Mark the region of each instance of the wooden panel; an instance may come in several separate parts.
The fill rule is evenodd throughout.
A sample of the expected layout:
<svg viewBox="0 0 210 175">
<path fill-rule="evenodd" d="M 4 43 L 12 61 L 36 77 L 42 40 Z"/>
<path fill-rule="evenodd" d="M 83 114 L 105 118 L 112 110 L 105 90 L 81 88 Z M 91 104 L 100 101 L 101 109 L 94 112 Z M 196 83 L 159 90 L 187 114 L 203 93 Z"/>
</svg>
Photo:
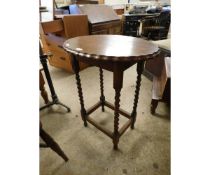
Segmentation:
<svg viewBox="0 0 210 175">
<path fill-rule="evenodd" d="M 92 31 L 91 34 L 93 35 L 104 34 L 108 34 L 108 30 L 106 29 L 102 29 L 104 30 Z"/>
<path fill-rule="evenodd" d="M 64 26 L 65 34 L 66 38 L 70 38 L 80 36 L 87 35 L 89 34 L 89 30 L 88 21 L 87 15 L 82 15 L 83 14 L 79 15 L 67 15 L 63 17 Z"/>
<path fill-rule="evenodd" d="M 101 23 L 92 25 L 92 31 L 103 30 L 101 29 L 107 28 L 108 29 L 114 27 L 119 27 L 121 23 L 119 22 L 121 21 L 111 21 L 113 22 L 105 23 Z"/>
<path fill-rule="evenodd" d="M 42 49 L 43 53 L 45 54 L 49 52 L 50 52 L 50 51 L 47 45 L 45 38 L 45 36 L 41 23 L 39 25 L 39 34 L 40 42 Z"/>
<path fill-rule="evenodd" d="M 71 63 L 71 56 L 64 50 L 62 46 L 64 41 L 65 41 L 65 38 L 59 37 L 52 35 L 48 35 L 50 36 L 45 36 L 45 39 L 48 47 L 50 51 L 53 55 L 53 56 L 49 58 L 49 61 L 50 65 L 54 66 L 58 68 L 61 68 L 69 72 L 73 72 L 72 66 Z M 80 61 L 80 66 L 81 70 L 89 66 L 88 64 L 82 63 Z"/>
<path fill-rule="evenodd" d="M 113 21 L 105 23 L 100 24 L 102 23 L 92 25 L 92 29 L 91 33 L 93 34 L 100 33 L 102 33 L 97 31 L 105 31 L 106 29 L 106 34 L 121 34 L 121 25 L 120 21 Z M 105 34 L 104 32 L 103 34 Z"/>
<path fill-rule="evenodd" d="M 51 21 L 47 22 L 43 22 L 41 23 L 42 25 L 43 30 L 45 34 L 49 33 L 53 33 L 60 32 L 64 30 L 63 25 L 63 21 L 60 19 L 58 20 Z"/>
<path fill-rule="evenodd" d="M 63 18 L 61 19 L 48 22 L 42 22 L 40 26 L 40 38 L 42 42 L 46 49 L 47 48 L 45 52 L 49 52 L 49 50 L 52 54 L 52 55 L 49 59 L 50 66 L 51 65 L 60 68 L 61 68 L 69 72 L 73 72 L 71 62 L 71 57 L 63 48 L 63 44 L 66 39 L 78 36 L 88 35 L 89 31 L 88 20 L 86 15 L 66 15 L 68 16 L 63 16 Z M 89 66 L 88 64 L 83 63 L 79 63 L 80 65 L 81 70 Z"/>
<path fill-rule="evenodd" d="M 51 52 L 54 55 L 49 59 L 49 63 L 53 66 L 60 68 L 62 68 L 70 72 L 72 72 L 72 68 L 70 60 L 70 56 L 69 55 L 62 47 L 63 46 L 58 45 L 52 41 L 48 40 L 46 40 L 49 48 Z"/>
</svg>

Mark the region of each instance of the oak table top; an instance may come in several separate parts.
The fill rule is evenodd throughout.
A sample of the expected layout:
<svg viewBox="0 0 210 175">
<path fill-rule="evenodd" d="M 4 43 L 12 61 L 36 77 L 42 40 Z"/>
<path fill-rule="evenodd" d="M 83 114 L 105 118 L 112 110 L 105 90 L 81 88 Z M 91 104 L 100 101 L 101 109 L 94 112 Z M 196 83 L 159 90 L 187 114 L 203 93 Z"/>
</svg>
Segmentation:
<svg viewBox="0 0 210 175">
<path fill-rule="evenodd" d="M 89 35 L 87 36 L 81 36 L 69 39 L 65 41 L 63 45 L 64 49 L 76 55 L 89 58 L 92 59 L 100 60 L 115 61 L 135 61 L 146 60 L 155 56 L 160 53 L 159 52 L 158 46 L 147 41 L 142 39 L 128 36 L 118 35 Z"/>
</svg>

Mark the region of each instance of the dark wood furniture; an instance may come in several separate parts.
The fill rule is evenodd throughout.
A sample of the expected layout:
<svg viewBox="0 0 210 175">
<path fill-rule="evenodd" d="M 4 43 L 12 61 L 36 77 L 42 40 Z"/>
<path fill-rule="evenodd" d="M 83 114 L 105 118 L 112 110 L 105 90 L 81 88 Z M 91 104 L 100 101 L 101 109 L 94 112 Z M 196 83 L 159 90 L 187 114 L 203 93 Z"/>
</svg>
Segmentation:
<svg viewBox="0 0 210 175">
<path fill-rule="evenodd" d="M 139 13 L 137 14 L 125 14 L 122 16 L 123 26 L 123 35 L 129 36 L 133 36 L 136 37 L 140 35 L 139 32 L 139 27 L 142 19 L 144 19 L 146 17 L 151 17 L 159 15 L 159 13 Z"/>
<path fill-rule="evenodd" d="M 142 24 L 142 30 L 141 37 L 143 37 L 150 40 L 159 40 L 166 39 L 169 30 L 170 24 L 170 11 L 165 11 L 167 12 L 162 11 L 158 16 L 152 17 L 145 17 L 145 18 L 141 20 Z"/>
<path fill-rule="evenodd" d="M 39 84 L 41 95 L 44 100 L 45 104 L 49 103 L 48 95 L 44 85 L 45 85 L 45 82 L 41 71 L 44 69 L 40 69 L 39 74 Z"/>
<path fill-rule="evenodd" d="M 101 4 L 96 5 L 92 4 L 78 5 L 74 4 L 69 6 L 70 10 L 70 14 L 84 14 L 88 16 L 89 26 L 90 34 L 121 34 L 121 23 L 120 19 L 114 10 L 110 6 Z"/>
<path fill-rule="evenodd" d="M 47 61 L 48 57 L 48 55 L 43 53 L 41 46 L 41 44 L 39 44 L 40 61 L 42 65 L 44 73 L 45 73 L 45 75 L 50 91 L 52 99 L 52 102 L 49 102 L 44 106 L 39 109 L 42 110 L 55 104 L 56 105 L 60 105 L 66 108 L 68 113 L 69 111 L 70 113 L 70 108 L 64 104 L 60 102 L 54 88 L 50 73 L 48 67 Z"/>
<path fill-rule="evenodd" d="M 114 145 L 114 149 L 118 149 L 118 145 L 119 139 L 129 126 L 133 129 L 137 114 L 136 110 L 139 96 L 140 85 L 141 81 L 141 76 L 143 69 L 145 60 L 152 58 L 158 55 L 159 51 L 157 46 L 145 40 L 133 37 L 124 36 L 120 35 L 88 35 L 90 36 L 85 36 L 73 38 L 66 41 L 63 46 L 67 51 L 74 55 L 72 58 L 72 63 L 76 78 L 79 97 L 80 101 L 81 109 L 81 115 L 84 122 L 84 126 L 87 126 L 87 122 L 92 124 L 101 131 L 112 139 Z M 99 67 L 100 73 L 100 86 L 101 92 L 100 101 L 98 102 L 88 110 L 85 109 L 83 96 L 79 72 L 80 68 L 78 62 L 78 61 L 82 61 L 91 65 Z M 137 62 L 137 75 L 136 88 L 133 107 L 131 114 L 121 109 L 120 108 L 120 92 L 123 85 L 123 73 L 126 69 L 135 64 Z M 89 115 L 98 108 L 101 107 L 103 112 L 105 106 L 114 110 L 114 131 L 112 132 L 101 126 L 93 119 Z M 114 105 L 105 100 L 104 90 L 103 75 L 103 69 L 113 72 L 113 87 L 115 90 L 115 103 Z M 129 119 L 119 130 L 119 116 L 120 114 Z"/>
<path fill-rule="evenodd" d="M 62 150 L 56 141 L 42 128 L 42 124 L 40 121 L 40 136 L 45 143 L 45 144 L 40 143 L 40 148 L 48 148 L 48 147 L 52 149 L 54 151 L 60 156 L 67 162 L 69 160 L 68 158 Z"/>
</svg>

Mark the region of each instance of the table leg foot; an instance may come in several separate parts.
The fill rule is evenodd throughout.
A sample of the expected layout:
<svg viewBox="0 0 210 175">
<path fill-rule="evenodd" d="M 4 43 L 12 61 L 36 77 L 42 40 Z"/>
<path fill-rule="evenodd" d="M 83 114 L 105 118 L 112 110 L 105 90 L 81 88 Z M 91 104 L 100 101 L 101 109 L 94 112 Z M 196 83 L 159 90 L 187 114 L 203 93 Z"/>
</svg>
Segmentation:
<svg viewBox="0 0 210 175">
<path fill-rule="evenodd" d="M 118 137 L 114 137 L 113 142 L 113 148 L 114 150 L 118 150 L 119 137 L 117 136 Z"/>
<path fill-rule="evenodd" d="M 84 126 L 87 127 L 86 113 L 86 111 L 85 110 L 81 110 L 81 114 L 83 122 L 84 122 Z"/>
<path fill-rule="evenodd" d="M 62 103 L 57 99 L 55 100 L 54 100 L 51 102 L 50 102 L 44 106 L 40 108 L 40 111 L 51 106 L 57 104 L 55 105 L 60 105 L 66 108 L 68 113 L 69 112 L 71 111 L 70 108 Z"/>
<path fill-rule="evenodd" d="M 135 119 L 136 121 L 136 116 L 137 114 L 135 112 L 131 114 L 132 120 L 131 125 L 131 129 L 134 129 Z"/>
<path fill-rule="evenodd" d="M 67 109 L 67 112 L 70 112 L 71 111 L 69 107 L 59 101 L 55 104 L 57 104 L 60 105 Z"/>
</svg>

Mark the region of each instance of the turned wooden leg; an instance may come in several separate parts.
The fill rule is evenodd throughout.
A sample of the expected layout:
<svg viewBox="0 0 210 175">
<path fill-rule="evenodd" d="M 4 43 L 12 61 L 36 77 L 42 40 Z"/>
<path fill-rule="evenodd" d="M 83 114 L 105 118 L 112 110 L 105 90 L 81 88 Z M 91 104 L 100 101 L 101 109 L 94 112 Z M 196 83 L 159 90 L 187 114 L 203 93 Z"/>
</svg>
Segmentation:
<svg viewBox="0 0 210 175">
<path fill-rule="evenodd" d="M 76 56 L 72 56 L 72 66 L 75 73 L 75 76 L 77 84 L 78 93 L 81 107 L 81 115 L 84 122 L 84 126 L 86 127 L 87 126 L 86 115 L 86 111 L 84 105 L 83 95 L 82 90 L 80 77 L 79 73 L 80 67 L 79 68 L 79 63 L 76 58 Z"/>
<path fill-rule="evenodd" d="M 142 62 L 138 62 L 137 65 L 137 75 L 136 86 L 135 95 L 134 99 L 133 110 L 131 114 L 132 119 L 131 128 L 132 129 L 134 129 L 134 124 L 135 124 L 137 112 L 136 112 L 139 96 L 140 87 L 141 79 L 141 75 L 143 71 L 144 65 L 144 61 L 140 61 Z"/>
<path fill-rule="evenodd" d="M 114 149 L 116 150 L 118 149 L 119 135 L 119 130 L 118 132 L 119 126 L 119 116 L 120 100 L 120 92 L 122 88 L 123 82 L 123 71 L 122 71 L 116 67 L 115 66 L 114 75 L 114 81 L 115 97 L 115 102 L 114 119 L 114 128 L 113 139 Z"/>
<path fill-rule="evenodd" d="M 151 102 L 151 106 L 150 110 L 151 114 L 154 114 L 156 109 L 158 105 L 158 100 L 154 99 L 153 98 Z"/>
<path fill-rule="evenodd" d="M 47 146 L 48 147 L 49 147 L 54 151 L 60 156 L 67 162 L 69 160 L 67 156 L 65 154 L 60 147 L 48 133 L 43 130 L 41 123 L 40 124 L 40 136 L 46 144 Z"/>
<path fill-rule="evenodd" d="M 101 67 L 99 68 L 100 72 L 100 88 L 101 94 L 100 98 L 102 109 L 103 113 L 104 111 L 104 106 L 105 100 L 104 91 L 103 78 L 103 71 Z"/>
<path fill-rule="evenodd" d="M 41 72 L 41 69 L 39 74 L 40 82 L 40 87 L 41 95 L 44 100 L 45 104 L 49 103 L 49 101 L 47 91 L 46 91 L 44 86 L 45 82 L 43 76 Z"/>
</svg>

